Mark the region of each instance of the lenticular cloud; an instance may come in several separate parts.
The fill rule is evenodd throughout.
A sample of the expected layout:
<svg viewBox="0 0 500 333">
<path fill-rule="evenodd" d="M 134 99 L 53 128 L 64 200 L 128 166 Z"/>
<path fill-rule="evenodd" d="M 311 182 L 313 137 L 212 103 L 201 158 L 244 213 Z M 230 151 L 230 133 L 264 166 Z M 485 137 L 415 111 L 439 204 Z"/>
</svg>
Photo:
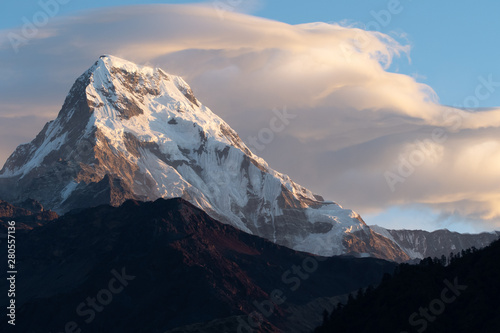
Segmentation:
<svg viewBox="0 0 500 333">
<path fill-rule="evenodd" d="M 308 187 L 362 213 L 378 211 L 390 206 L 420 203 L 440 212 L 496 224 L 500 218 L 499 163 L 500 143 L 496 135 L 500 122 L 500 110 L 466 110 L 442 106 L 432 88 L 408 76 L 388 71 L 394 58 L 409 54 L 409 47 L 384 34 L 334 24 L 318 23 L 292 25 L 233 12 L 222 12 L 208 3 L 202 6 L 157 5 L 110 8 L 51 20 L 35 38 L 14 53 L 4 31 L 0 35 L 0 56 L 5 65 L 0 71 L 0 117 L 12 119 L 19 117 L 54 117 L 64 97 L 65 89 L 87 64 L 101 54 L 110 53 L 137 62 L 161 67 L 186 79 L 200 99 L 239 132 L 245 142 L 264 128 L 270 128 L 273 110 L 286 108 L 295 118 L 262 149 L 253 151 L 267 159 L 273 167 L 283 170 Z M 432 142 L 435 130 L 443 131 L 444 140 L 432 143 L 440 148 L 439 159 L 431 158 L 412 164 L 413 171 L 408 176 L 397 173 L 403 158 L 408 158 L 419 142 Z M 486 76 L 478 79 L 480 96 L 464 96 L 467 106 L 474 106 L 472 102 L 500 86 L 496 78 Z M 392 190 L 385 177 L 388 171 L 399 177 Z M 27 130 L 17 140 L 29 141 L 35 133 Z M 13 142 L 12 137 L 2 137 L 2 142 Z"/>
</svg>

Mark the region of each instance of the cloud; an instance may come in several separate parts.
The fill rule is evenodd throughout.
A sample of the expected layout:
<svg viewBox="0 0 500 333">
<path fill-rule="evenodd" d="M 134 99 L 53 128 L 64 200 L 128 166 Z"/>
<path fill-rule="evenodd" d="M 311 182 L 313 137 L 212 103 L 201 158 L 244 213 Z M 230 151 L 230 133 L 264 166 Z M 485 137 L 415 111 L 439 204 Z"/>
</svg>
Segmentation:
<svg viewBox="0 0 500 333">
<path fill-rule="evenodd" d="M 0 116 L 0 130 L 1 136 L 0 155 L 6 157 L 10 155 L 19 144 L 30 142 L 39 131 L 41 131 L 45 123 L 52 119 L 48 118 L 31 115 L 31 116 L 10 117 Z"/>
<path fill-rule="evenodd" d="M 221 12 L 209 4 L 199 6 L 157 5 L 120 7 L 89 11 L 51 21 L 38 36 L 14 53 L 7 37 L 9 31 L 0 32 L 0 116 L 23 120 L 15 117 L 55 117 L 73 81 L 102 54 L 112 54 L 140 63 L 161 67 L 169 73 L 181 75 L 189 82 L 199 99 L 228 122 L 247 143 L 269 125 L 276 108 L 295 116 L 283 131 L 276 132 L 272 141 L 253 151 L 263 157 L 276 169 L 287 173 L 298 182 L 326 197 L 363 213 L 376 213 L 393 206 L 419 203 L 439 212 L 497 225 L 500 217 L 500 176 L 500 146 L 495 133 L 500 125 L 500 109 L 478 110 L 456 109 L 441 105 L 433 89 L 406 75 L 392 73 L 387 70 L 395 57 L 409 56 L 409 48 L 387 35 L 334 24 L 316 23 L 293 25 L 237 13 L 248 9 Z M 398 172 L 402 158 L 418 157 L 419 141 L 425 142 L 435 154 L 414 165 L 412 174 L 402 177 Z M 481 87 L 464 98 L 464 106 L 474 105 L 474 98 L 484 98 L 498 88 L 486 72 Z M 0 134 L 2 142 L 27 141 L 4 132 Z M 387 171 L 400 177 L 392 190 L 387 181 Z M 434 131 L 441 131 L 445 140 L 432 141 Z M 5 146 L 0 151 L 2 160 L 6 158 Z"/>
</svg>

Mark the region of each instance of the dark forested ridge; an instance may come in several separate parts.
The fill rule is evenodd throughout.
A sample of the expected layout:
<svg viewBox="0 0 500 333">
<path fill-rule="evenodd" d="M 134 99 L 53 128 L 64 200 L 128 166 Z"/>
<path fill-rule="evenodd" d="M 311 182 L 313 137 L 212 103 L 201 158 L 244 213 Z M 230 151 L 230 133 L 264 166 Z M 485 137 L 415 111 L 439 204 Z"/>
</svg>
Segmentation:
<svg viewBox="0 0 500 333">
<path fill-rule="evenodd" d="M 309 331 L 321 323 L 321 308 L 335 305 L 331 300 L 380 281 L 384 273 L 394 272 L 395 263 L 373 258 L 336 257 L 322 258 L 283 247 L 214 220 L 201 210 L 181 199 L 159 200 L 152 202 L 126 201 L 121 207 L 101 206 L 67 214 L 59 218 L 16 234 L 16 259 L 19 271 L 16 281 L 16 330 L 23 333 L 72 332 L 152 332 L 163 333 L 170 330 L 177 332 L 299 332 Z M 0 324 L 0 332 L 7 332 L 11 328 L 4 319 Z M 8 290 L 8 280 L 1 279 L 0 290 Z M 6 310 L 8 298 L 1 297 L 0 306 Z"/>
<path fill-rule="evenodd" d="M 393 276 L 386 274 L 382 282 L 378 287 L 361 290 L 354 296 L 350 296 L 348 303 L 344 306 L 339 306 L 331 313 L 324 313 L 324 323 L 314 333 L 336 332 L 376 333 L 383 332 L 430 332 L 476 332 L 487 333 L 500 332 L 500 240 L 498 240 L 482 250 L 470 249 L 438 259 L 425 258 L 419 265 L 400 264 Z"/>
</svg>

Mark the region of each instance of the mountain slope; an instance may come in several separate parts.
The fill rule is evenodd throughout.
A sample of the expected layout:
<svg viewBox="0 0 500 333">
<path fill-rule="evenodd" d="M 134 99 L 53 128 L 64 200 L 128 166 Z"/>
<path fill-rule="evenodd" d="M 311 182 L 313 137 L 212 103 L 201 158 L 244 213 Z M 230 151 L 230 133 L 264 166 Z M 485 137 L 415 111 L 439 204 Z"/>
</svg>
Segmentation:
<svg viewBox="0 0 500 333">
<path fill-rule="evenodd" d="M 140 66 L 112 56 L 103 56 L 77 80 L 71 89 L 57 118 L 46 126 L 31 143 L 19 146 L 9 158 L 0 172 L 0 198 L 13 202 L 31 198 L 38 200 L 47 207 L 61 213 L 74 209 L 106 204 L 119 205 L 127 199 L 147 201 L 162 198 L 182 197 L 204 210 L 218 220 L 290 248 L 328 256 L 346 253 L 366 254 L 398 261 L 407 260 L 408 256 L 391 241 L 371 231 L 358 214 L 320 197 L 269 167 L 266 162 L 252 153 L 225 122 L 197 100 L 190 88 L 180 77 L 170 75 L 159 69 Z"/>
<path fill-rule="evenodd" d="M 27 200 L 16 206 L 4 201 L 0 200 L 0 230 L 7 230 L 8 225 L 8 221 L 15 221 L 17 229 L 23 229 L 28 230 L 41 225 L 44 223 L 57 219 L 58 215 L 54 212 L 46 209 L 39 203 L 33 200 Z"/>
<path fill-rule="evenodd" d="M 369 226 L 373 231 L 392 240 L 413 259 L 421 259 L 429 257 L 436 257 L 440 258 L 443 255 L 447 257 L 453 252 L 455 254 L 467 249 L 474 247 L 478 249 L 487 246 L 499 238 L 500 232 L 496 232 L 475 234 L 463 234 L 446 230 L 439 230 L 431 232 L 420 230 L 391 230 L 378 226 Z"/>
<path fill-rule="evenodd" d="M 325 298 L 345 294 L 362 287 L 378 283 L 384 274 L 394 271 L 395 264 L 381 259 L 344 257 L 320 258 L 283 247 L 214 220 L 202 211 L 182 199 L 158 200 L 154 202 L 127 201 L 120 207 L 102 206 L 64 215 L 57 220 L 34 229 L 18 238 L 17 251 L 19 271 L 16 283 L 17 328 L 19 332 L 62 332 L 67 322 L 74 322 L 84 332 L 163 332 L 178 327 L 217 320 L 225 322 L 233 330 L 220 330 L 215 332 L 235 332 L 234 327 L 248 323 L 248 314 L 261 311 L 255 304 L 268 304 L 273 290 L 282 290 L 283 300 L 265 319 L 267 323 L 260 325 L 262 332 L 306 332 L 321 322 L 320 308 L 311 306 L 312 302 L 333 307 Z M 7 290 L 7 279 L 1 279 L 0 288 Z M 4 319 L 0 324 L 0 331 L 4 331 L 8 324 Z M 7 298 L 1 297 L 0 306 L 6 306 Z M 97 306 L 88 305 L 92 298 L 97 299 Z M 114 290 L 110 300 L 107 294 Z"/>
<path fill-rule="evenodd" d="M 437 333 L 446 332 L 467 333 L 471 332 L 498 333 L 500 326 L 500 288 L 498 282 L 500 278 L 500 266 L 497 261 L 500 256 L 500 241 L 496 241 L 485 248 L 473 251 L 469 250 L 462 255 L 454 256 L 449 265 L 445 267 L 438 261 L 425 259 L 418 265 L 400 264 L 393 277 L 386 276 L 378 287 L 361 294 L 357 299 L 352 299 L 345 307 L 337 309 L 323 325 L 314 331 L 318 333 L 371 333 L 388 332 L 415 333 L 420 332 Z"/>
</svg>

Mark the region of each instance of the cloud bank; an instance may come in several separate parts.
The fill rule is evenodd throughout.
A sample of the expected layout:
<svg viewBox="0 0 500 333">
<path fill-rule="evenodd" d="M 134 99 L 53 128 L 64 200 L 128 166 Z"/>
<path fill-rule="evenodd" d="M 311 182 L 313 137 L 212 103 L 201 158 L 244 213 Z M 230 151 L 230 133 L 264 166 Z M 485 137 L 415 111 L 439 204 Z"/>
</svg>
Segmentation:
<svg viewBox="0 0 500 333">
<path fill-rule="evenodd" d="M 266 159 L 273 168 L 286 173 L 306 187 L 362 214 L 374 214 L 390 207 L 420 204 L 437 213 L 479 223 L 483 229 L 500 227 L 500 139 L 497 134 L 500 123 L 500 109 L 478 110 L 458 109 L 440 105 L 433 89 L 406 75 L 392 73 L 387 70 L 395 57 L 407 56 L 411 50 L 387 35 L 334 24 L 318 23 L 292 25 L 233 12 L 224 12 L 208 4 L 196 6 L 162 5 L 121 7 L 85 12 L 69 17 L 53 19 L 15 53 L 8 36 L 19 29 L 0 32 L 0 58 L 3 65 L 0 70 L 0 160 L 4 161 L 16 145 L 32 139 L 47 120 L 55 117 L 73 81 L 102 54 L 112 54 L 142 64 L 149 64 L 184 77 L 200 100 L 229 123 L 256 154 Z M 478 99 L 484 99 L 495 92 L 500 86 L 488 73 L 481 73 L 477 89 L 464 98 L 464 107 L 473 107 Z M 279 112 L 289 114 L 290 118 L 283 128 L 273 128 L 272 120 Z"/>
</svg>

